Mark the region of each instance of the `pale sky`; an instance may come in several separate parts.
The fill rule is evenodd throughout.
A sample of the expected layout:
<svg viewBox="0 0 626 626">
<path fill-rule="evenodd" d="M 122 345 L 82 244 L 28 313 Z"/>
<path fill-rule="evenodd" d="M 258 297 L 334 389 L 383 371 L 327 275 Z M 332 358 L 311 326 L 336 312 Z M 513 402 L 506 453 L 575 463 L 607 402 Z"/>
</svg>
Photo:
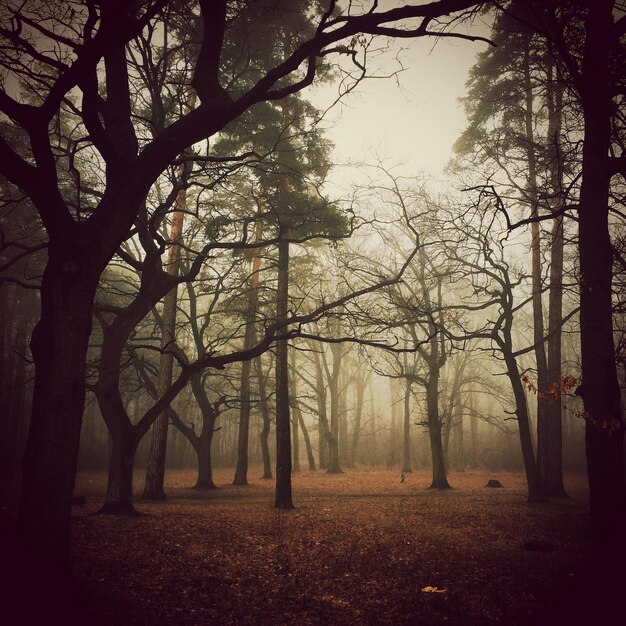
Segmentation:
<svg viewBox="0 0 626 626">
<path fill-rule="evenodd" d="M 395 165 L 405 175 L 425 175 L 436 178 L 452 156 L 452 145 L 464 128 L 465 120 L 462 106 L 457 99 L 465 95 L 465 83 L 468 71 L 475 61 L 476 54 L 485 48 L 487 44 L 456 39 L 441 39 L 435 43 L 434 39 L 404 40 L 398 42 L 404 49 L 402 54 L 403 64 L 407 69 L 396 78 L 367 80 L 327 115 L 331 126 L 327 134 L 335 144 L 334 159 L 336 163 L 351 161 L 375 161 L 377 155 Z M 312 89 L 307 95 L 319 107 L 327 106 L 337 95 L 337 84 Z M 388 54 L 383 70 L 393 66 L 395 52 Z"/>
</svg>

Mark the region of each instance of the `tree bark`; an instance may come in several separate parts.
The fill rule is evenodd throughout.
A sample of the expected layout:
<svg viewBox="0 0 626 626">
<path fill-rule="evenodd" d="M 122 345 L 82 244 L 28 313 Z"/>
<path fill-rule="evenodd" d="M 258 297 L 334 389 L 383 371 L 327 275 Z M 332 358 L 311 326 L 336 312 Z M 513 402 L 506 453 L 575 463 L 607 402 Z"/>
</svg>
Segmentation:
<svg viewBox="0 0 626 626">
<path fill-rule="evenodd" d="M 357 457 L 362 427 L 362 417 L 365 393 L 368 379 L 368 374 L 363 374 L 363 371 L 357 371 L 354 381 L 355 385 L 355 395 L 354 426 L 350 449 L 349 462 L 349 466 L 353 468 L 356 467 Z"/>
<path fill-rule="evenodd" d="M 0 398 L 5 408 L 0 427 L 0 478 L 8 479 L 13 478 L 18 468 L 17 458 L 19 443 L 19 435 L 20 425 L 25 421 L 24 408 L 28 401 L 26 376 L 27 372 L 26 352 L 28 343 L 28 334 L 29 316 L 27 307 L 33 304 L 26 294 L 17 295 L 17 286 L 14 291 L 14 301 L 10 311 L 4 311 L 5 327 L 0 333 L 0 358 L 3 366 L 0 370 Z M 11 348 L 3 347 L 3 341 Z"/>
<path fill-rule="evenodd" d="M 308 430 L 304 421 L 302 414 L 302 412 L 298 410 L 298 420 L 304 437 L 307 455 L 308 465 L 310 471 L 316 471 L 316 465 L 312 447 Z"/>
<path fill-rule="evenodd" d="M 143 499 L 154 500 L 161 500 L 166 498 L 164 487 L 165 464 L 169 421 L 167 410 L 164 410 L 156 419 L 152 427 L 152 435 L 145 480 Z M 175 343 L 176 337 L 177 285 L 166 294 L 164 299 L 162 323 L 161 351 L 157 389 L 157 400 L 161 398 L 171 386 L 172 382 L 173 363 L 174 357 L 169 347 Z M 182 189 L 177 195 L 175 206 L 172 217 L 170 238 L 171 242 L 168 255 L 167 273 L 173 276 L 178 276 L 180 265 L 180 245 L 182 238 L 184 219 L 186 207 L 186 189 Z M 179 179 L 183 176 L 183 165 L 179 172 Z"/>
<path fill-rule="evenodd" d="M 548 368 L 544 340 L 545 336 L 543 318 L 541 259 L 541 226 L 536 220 L 538 214 L 537 168 L 534 147 L 535 142 L 533 128 L 534 119 L 533 104 L 533 90 L 530 65 L 530 32 L 526 38 L 523 64 L 525 100 L 525 139 L 528 173 L 528 201 L 530 205 L 530 216 L 533 220 L 530 225 L 531 235 L 532 298 L 534 351 L 537 371 L 537 388 L 541 393 L 548 390 Z M 538 480 L 542 483 L 541 492 L 546 490 L 550 450 L 549 440 L 548 399 L 538 392 L 537 401 L 537 459 L 536 463 Z"/>
<path fill-rule="evenodd" d="M 470 398 L 469 406 L 470 416 L 470 438 L 471 442 L 470 453 L 470 462 L 472 469 L 478 469 L 478 420 L 476 414 L 475 403 L 473 391 L 470 391 Z"/>
<path fill-rule="evenodd" d="M 389 393 L 391 417 L 390 429 L 389 450 L 388 462 L 387 463 L 388 468 L 395 466 L 397 460 L 398 438 L 398 423 L 396 399 L 394 391 L 395 391 L 394 378 L 389 377 Z"/>
<path fill-rule="evenodd" d="M 193 429 L 189 427 L 181 429 L 182 424 L 177 420 L 172 420 L 192 443 L 196 452 L 198 465 L 198 477 L 193 489 L 202 490 L 210 490 L 217 489 L 212 477 L 212 457 L 211 450 L 215 429 L 215 425 L 220 413 L 220 402 L 212 404 L 207 395 L 202 374 L 197 374 L 191 378 L 192 391 L 200 410 L 202 417 L 202 423 L 199 435 L 195 436 Z"/>
<path fill-rule="evenodd" d="M 332 372 L 327 370 L 328 383 L 328 387 L 330 395 L 330 427 L 328 435 L 328 448 L 329 456 L 327 473 L 334 474 L 338 474 L 343 473 L 340 462 L 339 449 L 339 376 L 343 352 L 343 346 L 339 343 L 330 344 L 332 359 Z"/>
<path fill-rule="evenodd" d="M 300 462 L 299 441 L 299 419 L 301 416 L 301 412 L 297 406 L 294 406 L 291 411 L 292 433 L 292 472 L 301 472 Z"/>
<path fill-rule="evenodd" d="M 110 431 L 111 437 L 111 450 L 106 497 L 104 505 L 100 508 L 99 513 L 106 514 L 134 516 L 139 515 L 133 505 L 133 473 L 136 450 L 140 439 L 132 430 L 116 428 Z"/>
<path fill-rule="evenodd" d="M 198 473 L 197 480 L 193 488 L 202 491 L 213 490 L 217 489 L 212 477 L 212 470 L 211 447 L 213 435 L 211 434 L 207 441 L 199 442 L 195 448 L 198 465 Z"/>
<path fill-rule="evenodd" d="M 611 542 L 626 517 L 626 488 L 624 474 L 623 426 L 613 340 L 612 299 L 612 257 L 608 221 L 608 198 L 610 179 L 609 149 L 612 99 L 609 81 L 609 42 L 614 35 L 611 31 L 613 2 L 609 0 L 597 0 L 588 6 L 582 68 L 582 98 L 584 113 L 584 129 L 582 175 L 579 209 L 579 249 L 580 265 L 582 384 L 580 391 L 584 404 L 586 422 L 585 433 L 592 533 L 595 550 L 600 550 Z"/>
<path fill-rule="evenodd" d="M 267 399 L 267 390 L 266 377 L 262 370 L 262 364 L 261 357 L 257 357 L 254 362 L 257 373 L 258 386 L 259 390 L 259 401 L 262 420 L 262 429 L 260 435 L 260 441 L 263 465 L 263 479 L 272 479 L 272 474 L 271 458 L 269 447 L 269 436 L 271 428 L 271 421 L 270 412 Z"/>
<path fill-rule="evenodd" d="M 241 400 L 237 450 L 237 460 L 233 484 L 242 486 L 248 484 L 247 477 L 248 468 L 249 438 L 251 407 L 251 374 L 252 364 L 250 360 L 242 362 L 240 392 Z M 256 322 L 260 265 L 260 254 L 258 248 L 252 252 L 252 269 L 249 283 L 248 304 L 246 314 L 246 325 L 244 337 L 244 350 L 252 348 L 257 341 Z M 259 242 L 261 238 L 261 230 L 258 222 L 255 231 L 255 241 Z"/>
<path fill-rule="evenodd" d="M 515 401 L 515 412 L 517 420 L 522 453 L 528 489 L 528 502 L 535 502 L 546 501 L 546 496 L 543 484 L 539 477 L 533 446 L 530 422 L 526 397 L 517 364 L 509 344 L 508 348 L 503 348 L 503 354 L 507 369 L 507 375 L 511 383 Z"/>
<path fill-rule="evenodd" d="M 547 386 L 552 395 L 547 406 L 548 429 L 547 490 L 550 497 L 567 497 L 563 481 L 563 426 L 562 417 L 561 382 L 563 287 L 564 252 L 565 242 L 563 227 L 563 216 L 558 216 L 552 222 L 550 249 L 549 302 L 547 365 Z M 554 69 L 551 57 L 548 62 L 547 106 L 549 121 L 547 134 L 551 187 L 555 200 L 554 211 L 558 211 L 563 204 L 562 200 L 561 113 L 563 102 L 563 85 L 554 78 Z"/>
<path fill-rule="evenodd" d="M 441 421 L 439 416 L 438 397 L 438 369 L 436 373 L 431 370 L 426 388 L 427 417 L 428 421 L 429 433 L 432 461 L 432 481 L 429 489 L 450 489 L 451 487 L 447 480 L 447 474 L 445 464 L 445 457 L 443 449 Z"/>
<path fill-rule="evenodd" d="M 349 465 L 349 446 L 348 423 L 347 404 L 346 399 L 347 390 L 345 382 L 345 368 L 341 368 L 338 384 L 338 411 L 339 433 L 339 451 L 340 465 L 345 466 Z"/>
<path fill-rule="evenodd" d="M 291 453 L 289 391 L 288 340 L 283 339 L 276 342 L 276 361 L 275 365 L 276 377 L 276 479 L 275 508 L 286 509 L 294 508 L 292 499 L 291 476 L 292 466 Z M 278 264 L 277 311 L 276 319 L 279 324 L 286 320 L 288 312 L 289 274 L 289 241 L 283 236 L 287 233 L 283 233 L 278 245 L 279 251 Z"/>
<path fill-rule="evenodd" d="M 408 378 L 405 378 L 404 399 L 403 408 L 404 406 L 403 419 L 403 452 L 402 473 L 408 473 L 412 472 L 411 461 L 410 423 L 411 412 L 410 408 L 411 382 Z"/>
<path fill-rule="evenodd" d="M 292 428 L 292 471 L 297 472 L 301 471 L 300 465 L 299 438 L 299 424 L 302 419 L 298 401 L 297 384 L 296 371 L 295 352 L 293 349 L 289 355 L 290 367 L 290 376 L 289 380 L 290 388 L 290 404 Z"/>
<path fill-rule="evenodd" d="M 327 395 L 326 388 L 324 384 L 324 375 L 322 365 L 322 360 L 318 347 L 314 346 L 312 348 L 315 360 L 316 399 L 318 408 L 318 435 L 319 457 L 319 465 L 320 469 L 328 469 L 329 445 L 330 430 L 327 415 Z"/>
<path fill-rule="evenodd" d="M 35 378 L 29 434 L 23 462 L 22 485 L 17 526 L 25 544 L 41 557 L 67 567 L 69 562 L 69 524 L 85 395 L 86 362 L 89 337 L 92 329 L 92 308 L 102 264 L 88 254 L 90 245 L 79 226 L 68 230 L 66 239 L 57 237 L 49 242 L 49 258 L 41 285 L 41 317 L 32 335 L 31 346 L 35 369 Z"/>
</svg>

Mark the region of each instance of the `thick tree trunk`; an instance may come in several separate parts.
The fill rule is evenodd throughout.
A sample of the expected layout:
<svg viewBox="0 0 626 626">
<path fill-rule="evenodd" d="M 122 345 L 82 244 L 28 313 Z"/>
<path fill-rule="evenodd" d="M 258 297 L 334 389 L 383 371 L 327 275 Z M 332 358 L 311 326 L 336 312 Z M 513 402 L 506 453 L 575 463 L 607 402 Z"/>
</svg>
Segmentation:
<svg viewBox="0 0 626 626">
<path fill-rule="evenodd" d="M 193 488 L 197 490 L 212 490 L 217 489 L 212 477 L 212 470 L 211 447 L 213 435 L 213 429 L 211 426 L 211 434 L 206 439 L 194 446 L 196 452 L 198 465 L 198 474 L 196 483 Z"/>
<path fill-rule="evenodd" d="M 4 367 L 0 368 L 0 399 L 4 407 L 4 412 L 1 418 L 0 431 L 0 478 L 10 479 L 15 475 L 18 468 L 17 458 L 20 426 L 25 420 L 25 406 L 27 402 L 27 395 L 26 372 L 27 365 L 25 357 L 28 343 L 28 312 L 25 308 L 25 297 L 16 298 L 11 313 L 5 317 L 5 328 L 1 330 L 0 352 Z M 5 348 L 2 344 L 4 340 L 11 347 Z M 28 304 L 30 299 L 26 299 L 26 307 Z"/>
<path fill-rule="evenodd" d="M 40 557 L 57 562 L 66 567 L 69 561 L 70 515 L 84 405 L 87 349 L 92 326 L 92 308 L 100 269 L 95 262 L 77 250 L 76 238 L 70 233 L 67 241 L 51 241 L 49 245 L 49 260 L 43 277 L 41 289 L 41 318 L 32 335 L 31 345 L 35 368 L 35 377 L 30 427 L 23 465 L 22 486 L 17 527 L 25 543 Z"/>
<path fill-rule="evenodd" d="M 432 481 L 429 488 L 434 489 L 450 489 L 451 487 L 447 480 L 447 474 L 445 464 L 445 458 L 443 450 L 441 421 L 439 416 L 438 397 L 438 375 L 433 375 L 432 370 L 426 389 L 427 412 L 432 463 Z"/>
<path fill-rule="evenodd" d="M 142 498 L 149 500 L 162 500 L 166 498 L 164 486 L 165 463 L 169 422 L 167 411 L 163 411 L 157 418 L 152 426 L 150 447 L 146 472 L 144 490 Z M 157 389 L 159 399 L 171 385 L 173 365 L 171 354 L 161 354 Z"/>
<path fill-rule="evenodd" d="M 608 224 L 608 197 L 610 178 L 609 150 L 610 146 L 610 123 L 612 102 L 608 71 L 613 2 L 609 0 L 597 0 L 589 5 L 586 23 L 586 35 L 582 68 L 582 95 L 585 127 L 583 148 L 582 179 L 579 209 L 579 252 L 580 262 L 582 385 L 580 390 L 584 403 L 586 423 L 586 447 L 592 531 L 594 547 L 599 550 L 610 543 L 626 518 L 626 488 L 624 474 L 623 426 L 613 340 L 611 287 L 612 279 L 612 255 Z"/>
<path fill-rule="evenodd" d="M 111 429 L 111 452 L 108 477 L 107 490 L 105 501 L 99 512 L 103 514 L 123 515 L 134 516 L 138 514 L 133 505 L 133 473 L 136 450 L 139 440 L 131 428 Z"/>
</svg>

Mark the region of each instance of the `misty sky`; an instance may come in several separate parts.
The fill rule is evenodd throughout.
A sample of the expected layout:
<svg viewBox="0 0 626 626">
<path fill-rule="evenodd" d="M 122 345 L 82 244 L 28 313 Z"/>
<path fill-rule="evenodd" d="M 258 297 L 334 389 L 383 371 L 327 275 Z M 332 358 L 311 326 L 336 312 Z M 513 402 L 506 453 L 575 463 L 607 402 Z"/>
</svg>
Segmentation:
<svg viewBox="0 0 626 626">
<path fill-rule="evenodd" d="M 401 58 L 405 69 L 396 78 L 367 80 L 327 115 L 331 127 L 328 134 L 335 144 L 334 159 L 337 164 L 353 161 L 374 161 L 377 155 L 390 165 L 399 165 L 403 175 L 424 174 L 437 177 L 452 155 L 452 146 L 464 127 L 464 113 L 459 98 L 465 96 L 465 83 L 468 71 L 475 61 L 476 54 L 487 47 L 485 43 L 453 39 L 442 39 L 436 42 L 430 38 L 410 42 L 404 41 L 398 42 L 402 47 Z M 336 97 L 337 83 L 328 86 L 318 87 L 307 94 L 319 106 L 326 106 Z M 398 48 L 368 64 L 368 68 L 379 69 L 381 74 L 389 73 L 398 67 L 394 60 Z M 485 26 L 475 25 L 474 32 L 489 33 Z"/>
</svg>

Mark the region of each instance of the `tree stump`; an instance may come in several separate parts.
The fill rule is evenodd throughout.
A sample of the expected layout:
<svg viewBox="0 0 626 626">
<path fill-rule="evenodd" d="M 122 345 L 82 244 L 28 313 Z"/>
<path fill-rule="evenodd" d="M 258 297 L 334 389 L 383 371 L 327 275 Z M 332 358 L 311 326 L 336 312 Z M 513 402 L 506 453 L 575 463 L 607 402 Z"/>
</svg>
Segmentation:
<svg viewBox="0 0 626 626">
<path fill-rule="evenodd" d="M 491 488 L 503 488 L 503 487 L 502 483 L 498 480 L 494 479 L 490 479 L 486 485 L 486 487 Z"/>
</svg>

